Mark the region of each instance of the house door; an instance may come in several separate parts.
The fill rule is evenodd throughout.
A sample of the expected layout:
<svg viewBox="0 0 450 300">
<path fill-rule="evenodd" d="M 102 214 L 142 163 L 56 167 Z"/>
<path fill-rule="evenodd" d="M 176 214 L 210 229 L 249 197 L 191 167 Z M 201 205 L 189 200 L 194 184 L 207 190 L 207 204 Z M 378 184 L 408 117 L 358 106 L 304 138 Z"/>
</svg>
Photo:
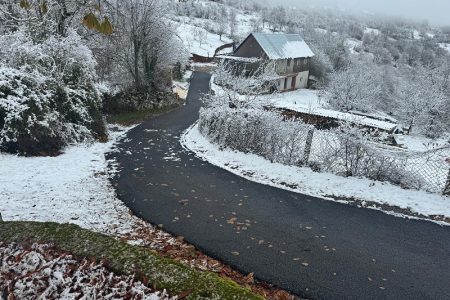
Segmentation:
<svg viewBox="0 0 450 300">
<path fill-rule="evenodd" d="M 292 77 L 291 88 L 294 90 L 296 87 L 296 80 L 297 76 L 293 76 L 295 77 Z"/>
</svg>

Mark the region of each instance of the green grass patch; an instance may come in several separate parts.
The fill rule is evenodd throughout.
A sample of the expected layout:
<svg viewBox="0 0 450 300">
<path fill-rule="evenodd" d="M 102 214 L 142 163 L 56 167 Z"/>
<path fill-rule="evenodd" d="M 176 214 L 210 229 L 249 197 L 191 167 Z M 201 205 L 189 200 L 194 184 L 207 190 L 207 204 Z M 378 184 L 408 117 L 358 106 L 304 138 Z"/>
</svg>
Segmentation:
<svg viewBox="0 0 450 300">
<path fill-rule="evenodd" d="M 0 241 L 8 243 L 14 242 L 23 243 L 51 243 L 61 250 L 68 252 L 79 257 L 92 257 L 98 260 L 105 260 L 110 270 L 118 274 L 137 274 L 138 279 L 147 278 L 149 283 L 159 290 L 165 289 L 172 295 L 178 295 L 186 291 L 190 292 L 186 299 L 263 299 L 259 296 L 254 294 L 249 290 L 241 287 L 231 280 L 224 279 L 211 272 L 203 272 L 196 270 L 170 259 L 162 257 L 153 251 L 137 246 L 133 246 L 108 236 L 83 229 L 76 225 L 68 224 L 25 222 L 0 222 Z"/>
<path fill-rule="evenodd" d="M 179 105 L 176 105 L 167 107 L 149 110 L 138 111 L 134 112 L 128 112 L 116 114 L 107 115 L 106 117 L 107 123 L 112 124 L 119 124 L 124 126 L 128 126 L 140 123 L 148 119 L 153 117 L 170 111 L 174 109 L 179 107 Z"/>
</svg>

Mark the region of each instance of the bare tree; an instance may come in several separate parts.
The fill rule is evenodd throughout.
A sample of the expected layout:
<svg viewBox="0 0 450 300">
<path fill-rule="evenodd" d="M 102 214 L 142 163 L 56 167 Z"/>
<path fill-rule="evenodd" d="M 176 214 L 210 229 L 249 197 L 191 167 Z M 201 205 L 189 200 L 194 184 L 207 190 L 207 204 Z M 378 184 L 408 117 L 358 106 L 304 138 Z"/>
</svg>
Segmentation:
<svg viewBox="0 0 450 300">
<path fill-rule="evenodd" d="M 229 22 L 230 32 L 230 36 L 234 41 L 236 38 L 238 24 L 237 21 L 237 15 L 235 11 L 236 10 L 231 10 L 229 14 Z"/>
<path fill-rule="evenodd" d="M 109 55 L 126 73 L 116 70 L 121 74 L 120 79 L 124 81 L 122 84 L 127 84 L 127 78 L 131 76 L 132 80 L 131 85 L 137 90 L 144 91 L 154 88 L 161 78 L 157 78 L 158 68 L 163 67 L 168 68 L 170 64 L 176 62 L 167 57 L 170 47 L 177 49 L 176 44 L 176 36 L 172 27 L 165 21 L 165 17 L 167 10 L 165 2 L 154 0 L 128 0 L 112 2 L 108 9 L 112 16 L 116 29 L 110 40 L 109 47 L 104 51 L 105 55 Z M 178 58 L 175 54 L 173 58 Z"/>
<path fill-rule="evenodd" d="M 220 40 L 222 40 L 222 37 L 225 33 L 227 29 L 227 27 L 228 13 L 226 9 L 222 8 L 220 12 L 216 21 L 216 31 L 219 36 Z"/>
<path fill-rule="evenodd" d="M 329 82 L 326 88 L 326 90 L 330 104 L 341 110 L 348 111 L 352 110 L 369 111 L 373 108 L 373 104 L 377 102 L 381 94 L 381 76 L 373 70 L 369 69 L 361 62 L 350 64 L 345 70 L 332 73 L 329 78 Z"/>
</svg>

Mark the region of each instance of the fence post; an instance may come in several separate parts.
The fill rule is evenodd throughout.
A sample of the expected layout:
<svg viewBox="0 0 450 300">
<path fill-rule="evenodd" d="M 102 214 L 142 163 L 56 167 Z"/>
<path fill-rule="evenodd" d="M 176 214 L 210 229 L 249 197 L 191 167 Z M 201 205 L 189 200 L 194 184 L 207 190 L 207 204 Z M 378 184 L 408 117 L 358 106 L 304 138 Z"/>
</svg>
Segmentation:
<svg viewBox="0 0 450 300">
<path fill-rule="evenodd" d="M 314 128 L 311 128 L 308 132 L 305 146 L 302 163 L 304 166 L 308 164 L 311 152 L 313 139 L 314 133 Z"/>
<path fill-rule="evenodd" d="M 447 177 L 447 180 L 443 191 L 443 195 L 448 196 L 450 196 L 450 169 Z"/>
</svg>

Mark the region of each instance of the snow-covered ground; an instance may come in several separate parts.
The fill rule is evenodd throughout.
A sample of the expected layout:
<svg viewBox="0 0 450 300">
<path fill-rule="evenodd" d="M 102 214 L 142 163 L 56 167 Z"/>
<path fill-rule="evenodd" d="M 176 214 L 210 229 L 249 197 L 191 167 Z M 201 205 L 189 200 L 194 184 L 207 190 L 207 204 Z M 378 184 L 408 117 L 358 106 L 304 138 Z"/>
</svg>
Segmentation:
<svg viewBox="0 0 450 300">
<path fill-rule="evenodd" d="M 359 178 L 346 178 L 327 173 L 317 173 L 308 168 L 304 168 L 273 163 L 261 157 L 256 155 L 233 151 L 228 149 L 222 150 L 200 134 L 196 124 L 184 134 L 181 141 L 184 147 L 192 151 L 201 158 L 211 163 L 249 180 L 308 195 L 330 199 L 346 198 L 359 200 L 363 206 L 366 201 L 370 207 L 375 203 L 377 208 L 386 205 L 396 207 L 425 216 L 439 216 L 450 217 L 450 198 L 415 190 L 406 190 L 390 184 Z"/>
<path fill-rule="evenodd" d="M 295 91 L 276 94 L 271 96 L 270 101 L 271 104 L 276 107 L 292 109 L 292 110 L 299 109 L 304 110 L 308 110 L 312 112 L 318 109 L 323 109 L 326 105 L 325 101 L 319 97 L 319 91 L 306 89 L 300 89 Z M 261 97 L 267 97 L 266 95 Z"/>
<path fill-rule="evenodd" d="M 212 57 L 219 46 L 233 42 L 227 35 L 229 35 L 229 27 L 220 39 L 219 35 L 215 33 L 214 29 L 219 27 L 217 23 L 213 20 L 182 16 L 173 16 L 172 20 L 169 21 L 175 26 L 178 36 L 182 42 L 186 51 L 191 54 L 195 54 L 207 57 Z M 235 11 L 236 15 L 236 32 L 235 34 L 239 40 L 242 40 L 254 31 L 254 25 L 259 17 L 255 14 L 246 14 L 241 11 L 227 6 L 227 9 L 231 9 Z M 262 32 L 270 32 L 270 30 L 267 26 L 260 31 Z M 231 49 L 224 49 L 222 54 L 232 51 Z M 223 4 L 217 3 L 213 5 L 221 6 Z"/>
<path fill-rule="evenodd" d="M 413 135 L 404 135 L 403 134 L 402 139 L 404 143 L 404 147 L 413 152 L 423 152 L 438 148 L 444 147 L 444 146 L 448 145 L 448 139 L 443 138 L 435 140 L 432 140 L 423 136 Z"/>
<path fill-rule="evenodd" d="M 182 42 L 187 52 L 191 54 L 195 54 L 207 57 L 213 57 L 216 49 L 223 45 L 231 42 L 232 41 L 223 34 L 221 41 L 219 36 L 208 31 L 201 26 L 196 26 L 194 21 L 188 18 L 183 18 L 181 22 L 174 22 L 175 26 L 176 26 L 178 35 Z M 207 26 L 204 23 L 203 26 Z"/>
<path fill-rule="evenodd" d="M 356 48 L 361 47 L 363 44 L 363 42 L 355 39 L 346 39 L 345 44 L 348 48 L 352 54 L 359 54 L 356 50 Z"/>
<path fill-rule="evenodd" d="M 379 29 L 378 29 L 367 27 L 366 29 L 365 27 L 364 33 L 368 34 L 379 35 L 381 33 Z"/>
<path fill-rule="evenodd" d="M 177 300 L 177 296 L 171 297 L 165 292 L 154 292 L 144 284 L 131 276 L 122 276 L 109 272 L 103 263 L 95 264 L 87 259 L 78 260 L 71 255 L 54 249 L 50 246 L 34 244 L 28 249 L 16 244 L 4 244 L 0 243 L 0 288 L 6 299 L 78 299 L 83 295 L 82 299 L 134 299 L 157 300 Z"/>
<path fill-rule="evenodd" d="M 5 221 L 46 221 L 62 223 L 73 223 L 85 228 L 100 232 L 113 234 L 130 232 L 136 221 L 121 201 L 116 198 L 115 192 L 110 183 L 105 153 L 111 150 L 114 144 L 129 128 L 115 126 L 116 130 L 110 130 L 110 141 L 106 143 L 94 143 L 90 145 L 80 145 L 68 147 L 63 154 L 57 157 L 22 157 L 0 153 L 0 212 Z"/>
<path fill-rule="evenodd" d="M 371 126 L 389 131 L 396 127 L 396 123 L 384 121 L 367 116 L 353 114 L 336 111 L 329 107 L 326 101 L 319 96 L 320 91 L 305 89 L 300 89 L 295 91 L 268 95 L 263 95 L 259 97 L 259 100 L 276 108 L 282 108 L 303 113 L 307 113 L 314 114 L 325 117 L 335 118 L 340 120 L 344 120 L 357 123 L 362 125 Z M 222 87 L 213 84 L 212 87 L 217 95 L 226 92 Z M 376 117 L 382 118 L 384 116 L 381 115 Z"/>
<path fill-rule="evenodd" d="M 440 46 L 441 47 L 449 52 L 450 52 L 450 43 L 441 43 L 439 44 Z"/>
</svg>

